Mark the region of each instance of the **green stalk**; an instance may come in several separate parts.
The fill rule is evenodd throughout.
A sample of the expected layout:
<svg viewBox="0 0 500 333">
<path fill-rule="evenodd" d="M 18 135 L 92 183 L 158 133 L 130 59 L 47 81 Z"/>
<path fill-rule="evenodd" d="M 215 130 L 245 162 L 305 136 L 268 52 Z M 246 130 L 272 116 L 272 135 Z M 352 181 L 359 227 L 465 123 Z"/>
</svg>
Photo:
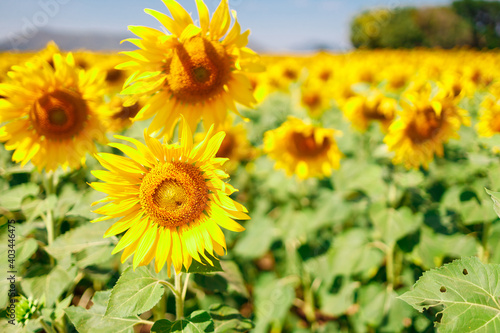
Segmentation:
<svg viewBox="0 0 500 333">
<path fill-rule="evenodd" d="M 489 258 L 490 254 L 488 246 L 488 241 L 491 227 L 492 223 L 491 221 L 485 221 L 483 225 L 483 233 L 481 242 L 482 250 L 481 256 L 481 261 L 485 264 L 489 262 Z"/>
<path fill-rule="evenodd" d="M 48 204 L 46 214 L 44 217 L 44 221 L 46 226 L 47 234 L 47 240 L 49 246 L 53 244 L 55 237 L 55 225 L 51 208 Z M 48 174 L 44 172 L 42 175 L 42 182 L 44 186 L 46 198 L 55 192 L 54 186 L 54 182 L 53 173 Z M 50 255 L 50 263 L 53 267 L 55 263 L 54 258 Z"/>
<path fill-rule="evenodd" d="M 182 276 L 182 272 L 180 272 L 175 274 L 175 287 L 176 293 L 174 293 L 175 297 L 176 309 L 176 320 L 182 319 L 184 316 L 184 308 L 183 289 Z"/>
</svg>

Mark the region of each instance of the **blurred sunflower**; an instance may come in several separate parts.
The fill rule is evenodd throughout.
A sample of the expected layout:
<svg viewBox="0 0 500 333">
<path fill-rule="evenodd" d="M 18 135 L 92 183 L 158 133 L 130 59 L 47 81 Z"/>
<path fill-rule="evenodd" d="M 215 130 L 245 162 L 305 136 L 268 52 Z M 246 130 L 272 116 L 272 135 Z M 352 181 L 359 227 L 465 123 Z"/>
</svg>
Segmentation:
<svg viewBox="0 0 500 333">
<path fill-rule="evenodd" d="M 76 68 L 74 59 L 71 53 L 64 57 L 57 52 L 52 58 L 52 65 L 46 61 L 38 59 L 34 62 L 28 62 L 23 66 L 13 66 L 9 76 L 11 80 L 7 83 L 0 84 L 0 95 L 7 97 L 0 100 L 0 122 L 7 122 L 0 130 L 0 141 L 5 142 L 6 149 L 15 151 L 12 157 L 13 161 L 18 162 L 23 166 L 30 160 L 40 170 L 44 169 L 48 171 L 54 170 L 60 165 L 64 168 L 78 168 L 85 162 L 85 153 L 96 153 L 94 141 L 106 142 L 104 127 L 96 110 L 102 99 L 104 77 L 100 76 L 96 70 L 84 71 Z"/>
<path fill-rule="evenodd" d="M 170 35 L 148 27 L 129 26 L 129 30 L 143 39 L 126 39 L 141 49 L 124 53 L 134 59 L 120 65 L 116 69 L 129 69 L 136 72 L 125 82 L 129 86 L 121 92 L 126 95 L 132 95 L 130 104 L 141 95 L 154 95 L 133 120 L 141 120 L 156 116 L 149 127 L 149 134 L 162 129 L 161 134 L 170 134 L 182 113 L 193 132 L 202 117 L 206 128 L 223 123 L 228 109 L 238 114 L 235 102 L 251 108 L 255 102 L 250 81 L 244 72 L 261 70 L 258 56 L 247 47 L 249 31 L 242 32 L 233 10 L 234 24 L 228 33 L 231 22 L 227 0 L 222 0 L 210 20 L 207 6 L 200 0 L 196 1 L 199 13 L 200 27 L 195 26 L 192 19 L 182 6 L 172 0 L 163 0 L 173 18 L 151 9 L 145 9 L 145 12 L 153 16 L 171 33 Z"/>
<path fill-rule="evenodd" d="M 306 109 L 309 115 L 310 116 L 315 118 L 319 117 L 330 107 L 331 103 L 331 94 L 329 90 L 325 88 L 324 83 L 323 84 L 316 79 L 314 80 L 309 80 L 301 86 L 301 103 Z"/>
<path fill-rule="evenodd" d="M 480 115 L 478 124 L 476 126 L 477 131 L 479 136 L 484 137 L 490 137 L 496 134 L 500 134 L 500 100 L 492 97 L 487 97 L 481 104 Z"/>
<path fill-rule="evenodd" d="M 311 177 L 322 177 L 331 175 L 331 169 L 338 169 L 340 165 L 340 161 L 342 154 L 338 148 L 334 137 L 336 130 L 317 127 L 306 123 L 299 119 L 294 117 L 289 117 L 289 119 L 278 128 L 274 130 L 268 131 L 264 134 L 264 152 L 268 154 L 270 158 L 276 160 L 275 169 L 284 169 L 288 176 L 295 174 L 301 179 L 305 179 Z"/>
<path fill-rule="evenodd" d="M 357 95 L 349 98 L 343 107 L 345 117 L 351 121 L 353 127 L 362 132 L 366 131 L 372 121 L 379 121 L 382 129 L 385 133 L 395 117 L 397 103 L 394 99 L 386 97 L 380 92 L 376 90 L 371 90 L 365 95 Z"/>
<path fill-rule="evenodd" d="M 126 231 L 112 253 L 124 250 L 121 257 L 122 263 L 134 254 L 133 267 L 147 265 L 155 257 L 155 268 L 158 273 L 166 263 L 169 276 L 172 262 L 177 273 L 184 267 L 189 270 L 193 258 L 200 263 L 213 264 L 207 253 L 213 257 L 213 252 L 223 256 L 226 246 L 225 239 L 220 227 L 237 232 L 245 229 L 232 219 L 249 220 L 246 209 L 228 196 L 237 190 L 221 180 L 229 176 L 219 168 L 228 159 L 215 157 L 225 135 L 224 131 L 212 135 L 213 125 L 209 130 L 204 140 L 193 148 L 192 134 L 186 121 L 182 121 L 180 144 L 165 145 L 145 133 L 145 145 L 134 139 L 121 136 L 116 137 L 134 144 L 138 149 L 119 143 L 108 144 L 122 151 L 130 158 L 111 154 L 101 153 L 96 155 L 101 164 L 110 171 L 99 170 L 92 172 L 94 176 L 106 183 L 94 182 L 90 184 L 94 189 L 109 194 L 106 198 L 93 203 L 110 202 L 94 212 L 106 215 L 91 222 L 95 222 L 116 217 L 122 217 L 107 230 L 104 236 L 108 237 Z"/>
<path fill-rule="evenodd" d="M 131 126 L 132 122 L 132 118 L 136 116 L 136 115 L 144 104 L 144 100 L 141 99 L 131 105 L 125 106 L 123 98 L 117 95 L 113 96 L 108 104 L 103 104 L 100 109 L 103 116 L 103 121 L 107 131 L 112 132 L 120 132 Z"/>
<path fill-rule="evenodd" d="M 235 171 L 240 163 L 244 161 L 248 161 L 252 159 L 256 156 L 256 150 L 250 143 L 247 137 L 247 131 L 242 122 L 233 125 L 234 121 L 232 117 L 228 117 L 221 127 L 220 125 L 218 129 L 225 132 L 225 136 L 215 156 L 217 157 L 230 159 L 224 164 L 224 170 L 230 174 Z M 195 140 L 199 142 L 203 139 L 204 135 L 203 133 L 196 133 Z"/>
<path fill-rule="evenodd" d="M 389 128 L 389 132 L 384 139 L 390 150 L 395 152 L 393 163 L 398 164 L 403 163 L 408 169 L 422 166 L 427 169 L 429 162 L 433 160 L 434 155 L 443 156 L 443 144 L 451 138 L 459 138 L 458 131 L 462 124 L 469 126 L 470 120 L 466 111 L 457 107 L 453 96 L 450 91 L 442 88 L 434 97 L 429 86 L 426 90 L 420 86 L 418 91 L 408 92 L 400 102 L 403 108 L 399 119 L 395 120 Z"/>
</svg>

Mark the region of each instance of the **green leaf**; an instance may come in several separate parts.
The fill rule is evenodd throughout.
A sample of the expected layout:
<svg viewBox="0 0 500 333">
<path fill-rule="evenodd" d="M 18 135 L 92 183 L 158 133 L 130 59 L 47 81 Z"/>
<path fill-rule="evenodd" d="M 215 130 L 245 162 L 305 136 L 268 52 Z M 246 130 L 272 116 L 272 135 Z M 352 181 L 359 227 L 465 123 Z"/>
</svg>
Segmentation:
<svg viewBox="0 0 500 333">
<path fill-rule="evenodd" d="M 321 312 L 328 315 L 337 317 L 345 313 L 354 303 L 356 290 L 359 288 L 360 284 L 358 281 L 346 281 L 342 283 L 342 284 L 338 292 L 333 294 L 329 292 L 326 284 L 323 284 L 318 291 L 319 297 L 319 301 Z"/>
<path fill-rule="evenodd" d="M 174 321 L 173 322 L 165 319 L 160 320 L 156 321 L 151 330 L 152 333 L 172 333 L 176 332 L 187 333 L 191 333 L 214 332 L 214 323 L 210 315 L 207 311 L 200 310 L 194 312 L 187 318 Z"/>
<path fill-rule="evenodd" d="M 106 196 L 103 193 L 90 189 L 85 191 L 81 197 L 81 199 L 78 204 L 74 205 L 70 211 L 65 215 L 70 216 L 78 216 L 83 217 L 90 220 L 94 219 L 100 216 L 99 214 L 93 213 L 91 205 L 92 203 L 101 199 Z"/>
<path fill-rule="evenodd" d="M 485 189 L 488 194 L 490 195 L 492 200 L 494 204 L 494 210 L 499 217 L 500 217 L 500 192 L 494 192 L 490 190 L 486 189 Z"/>
<path fill-rule="evenodd" d="M 119 316 L 104 316 L 111 292 L 110 290 L 96 292 L 92 300 L 94 304 L 88 311 L 82 307 L 77 307 L 73 306 L 64 310 L 79 333 L 106 333 L 110 332 L 123 333 L 133 333 L 134 331 L 133 327 L 141 322 L 141 319 L 137 316 L 117 317 Z"/>
<path fill-rule="evenodd" d="M 380 235 L 385 244 L 390 244 L 402 238 L 418 229 L 423 220 L 423 216 L 421 213 L 413 214 L 409 207 L 402 207 L 397 210 L 390 207 L 386 207 L 385 203 L 381 202 L 377 202 L 370 207 L 369 213 L 377 233 Z"/>
<path fill-rule="evenodd" d="M 382 251 L 370 245 L 369 235 L 369 231 L 359 228 L 353 228 L 335 237 L 332 245 L 326 254 L 314 257 L 306 261 L 304 267 L 312 276 L 321 278 L 328 284 L 333 283 L 333 279 L 338 275 L 347 276 L 359 274 L 363 280 L 373 277 L 379 269 L 384 259 L 384 255 Z"/>
<path fill-rule="evenodd" d="M 214 304 L 210 306 L 209 311 L 210 315 L 213 320 L 215 328 L 214 332 L 218 333 L 231 332 L 246 332 L 252 329 L 254 326 L 251 320 L 243 317 L 237 310 L 226 305 L 220 304 Z"/>
<path fill-rule="evenodd" d="M 500 332 L 500 264 L 483 264 L 476 256 L 455 261 L 442 267 L 425 272 L 412 289 L 399 297 L 421 312 L 425 309 L 438 306 L 443 307 L 441 322 L 436 324 L 439 332 Z"/>
<path fill-rule="evenodd" d="M 258 258 L 265 254 L 269 249 L 275 237 L 274 235 L 273 228 L 274 223 L 272 219 L 263 216 L 261 217 L 252 217 L 252 223 L 248 223 L 248 228 L 236 244 L 233 250 L 236 255 L 243 258 L 252 259 Z"/>
<path fill-rule="evenodd" d="M 261 274 L 254 287 L 255 306 L 256 326 L 253 332 L 258 333 L 269 332 L 268 326 L 272 322 L 283 322 L 289 311 L 295 297 L 294 285 L 292 285 L 293 280 L 284 278 L 279 280 L 273 273 L 264 273 L 266 274 Z"/>
<path fill-rule="evenodd" d="M 0 206 L 7 210 L 13 211 L 14 210 L 18 210 L 21 208 L 21 204 L 23 199 L 28 196 L 36 196 L 39 192 L 39 186 L 34 183 L 23 183 L 25 184 L 18 185 L 4 191 L 0 195 Z"/>
<path fill-rule="evenodd" d="M 111 244 L 113 238 L 103 238 L 104 233 L 110 226 L 113 223 L 109 221 L 103 221 L 94 224 L 88 223 L 73 229 L 58 237 L 53 244 L 45 248 L 48 253 L 57 258 L 68 256 L 71 253 L 76 253 L 88 248 L 93 248 L 97 246 Z"/>
<path fill-rule="evenodd" d="M 222 260 L 220 263 L 223 270 L 222 272 L 217 272 L 214 274 L 195 274 L 193 277 L 196 284 L 205 289 L 211 291 L 223 293 L 236 293 L 244 297 L 249 298 L 249 295 L 242 276 L 237 264 L 232 261 Z"/>
<path fill-rule="evenodd" d="M 462 256 L 471 256 L 477 254 L 476 239 L 471 235 L 465 235 L 457 233 L 452 235 L 445 235 L 436 233 L 430 228 L 426 227 L 422 227 L 421 230 L 420 240 L 418 244 L 412 252 L 413 261 L 418 265 L 423 267 L 425 269 L 433 268 L 442 265 L 444 257 L 453 258 L 459 258 Z"/>
<path fill-rule="evenodd" d="M 98 246 L 94 247 L 90 247 L 83 250 L 76 254 L 75 253 L 76 264 L 78 267 L 83 268 L 94 265 L 102 263 L 108 260 L 112 259 L 111 253 L 114 247 L 111 243 L 107 245 Z"/>
<path fill-rule="evenodd" d="M 130 265 L 122 274 L 112 290 L 111 295 L 105 315 L 112 317 L 123 317 L 140 314 L 149 310 L 157 304 L 161 298 L 164 292 L 164 288 L 159 279 L 153 277 L 146 267 L 139 267 L 134 271 Z"/>
<path fill-rule="evenodd" d="M 23 241 L 20 241 L 17 247 L 16 256 L 16 267 L 19 267 L 21 265 L 28 259 L 36 252 L 38 248 L 38 244 L 36 240 L 33 238 L 28 238 Z"/>
<path fill-rule="evenodd" d="M 68 269 L 62 267 L 58 265 L 52 268 L 45 266 L 35 266 L 27 273 L 25 278 L 21 282 L 21 286 L 26 295 L 26 296 L 41 300 L 45 297 L 45 305 L 50 308 L 62 294 L 71 284 L 76 275 L 77 271 L 75 267 L 72 267 Z"/>
</svg>

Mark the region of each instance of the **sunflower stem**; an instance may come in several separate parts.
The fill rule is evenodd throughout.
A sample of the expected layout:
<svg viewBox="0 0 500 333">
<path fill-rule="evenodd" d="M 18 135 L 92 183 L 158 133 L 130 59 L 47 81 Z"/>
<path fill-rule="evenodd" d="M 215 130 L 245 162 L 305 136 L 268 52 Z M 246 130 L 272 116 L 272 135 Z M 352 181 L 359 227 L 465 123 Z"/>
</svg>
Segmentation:
<svg viewBox="0 0 500 333">
<path fill-rule="evenodd" d="M 183 303 L 184 301 L 186 296 L 189 279 L 191 274 L 189 273 L 187 273 L 186 276 L 184 283 L 184 284 L 181 297 L 182 297 Z"/>
<path fill-rule="evenodd" d="M 480 257 L 481 261 L 485 264 L 489 262 L 489 257 L 490 255 L 488 245 L 488 241 L 492 222 L 490 221 L 485 221 L 483 224 L 483 232 L 481 242 L 481 250 Z"/>
<path fill-rule="evenodd" d="M 176 287 L 169 282 L 164 280 L 160 280 L 159 282 L 164 285 L 168 287 L 174 294 L 177 298 L 177 292 Z"/>
<path fill-rule="evenodd" d="M 47 212 L 45 216 L 45 222 L 47 233 L 47 241 L 49 246 L 53 244 L 55 238 L 55 234 L 54 221 L 52 214 L 52 210 L 49 204 L 47 204 Z M 42 182 L 44 186 L 45 190 L 46 198 L 55 192 L 54 189 L 54 180 L 52 171 L 48 176 L 45 172 L 42 175 Z M 50 263 L 53 267 L 55 263 L 54 258 L 50 255 Z"/>
<path fill-rule="evenodd" d="M 184 308 L 183 289 L 182 276 L 182 272 L 177 273 L 176 271 L 175 280 L 175 287 L 176 293 L 174 293 L 175 297 L 176 305 L 176 320 L 182 319 L 184 315 Z"/>
<path fill-rule="evenodd" d="M 50 333 L 56 333 L 56 331 L 50 326 L 45 322 L 43 318 L 40 318 L 39 323 L 40 321 L 41 325 L 45 331 L 45 332 Z"/>
</svg>

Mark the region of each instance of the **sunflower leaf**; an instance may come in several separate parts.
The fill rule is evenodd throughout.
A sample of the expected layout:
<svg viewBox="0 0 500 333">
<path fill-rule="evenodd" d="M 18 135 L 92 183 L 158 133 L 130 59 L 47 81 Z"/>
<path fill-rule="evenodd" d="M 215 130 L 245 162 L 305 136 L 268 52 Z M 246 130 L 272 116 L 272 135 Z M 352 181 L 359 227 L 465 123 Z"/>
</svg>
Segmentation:
<svg viewBox="0 0 500 333">
<path fill-rule="evenodd" d="M 73 229 L 58 237 L 53 244 L 49 245 L 45 249 L 49 254 L 56 258 L 66 257 L 70 253 L 76 253 L 88 248 L 94 248 L 99 246 L 112 244 L 113 240 L 112 238 L 103 238 L 103 234 L 109 227 L 111 222 L 107 221 L 104 221 L 97 224 L 92 224 L 88 223 Z"/>
<path fill-rule="evenodd" d="M 72 306 L 64 310 L 73 324 L 80 333 L 103 333 L 108 332 L 133 333 L 134 331 L 133 327 L 141 322 L 141 319 L 137 316 L 117 317 L 119 316 L 105 316 L 104 314 L 110 298 L 111 291 L 97 291 L 92 300 L 94 304 L 88 311 L 82 307 L 78 307 Z"/>
<path fill-rule="evenodd" d="M 157 304 L 161 298 L 164 292 L 164 288 L 159 279 L 155 278 L 145 267 L 139 267 L 134 271 L 131 266 L 123 272 L 118 281 L 112 290 L 109 302 L 106 311 L 105 316 L 116 317 L 123 317 L 140 314 L 149 310 Z"/>
<path fill-rule="evenodd" d="M 421 312 L 425 309 L 438 306 L 443 308 L 441 322 L 436 324 L 439 332 L 495 332 L 500 330 L 500 264 L 483 264 L 476 256 L 454 261 L 442 267 L 425 272 L 412 289 L 399 297 Z"/>
<path fill-rule="evenodd" d="M 210 315 L 214 323 L 216 333 L 235 332 L 245 332 L 251 330 L 254 326 L 251 320 L 243 317 L 237 310 L 226 305 L 220 304 L 212 304 L 209 309 Z"/>
<path fill-rule="evenodd" d="M 488 194 L 490 195 L 492 200 L 494 204 L 494 209 L 497 215 L 500 217 L 500 192 L 494 192 L 490 190 L 486 189 L 485 189 Z"/>
<path fill-rule="evenodd" d="M 191 332 L 195 333 L 206 332 L 214 332 L 214 323 L 210 315 L 207 311 L 200 310 L 194 312 L 187 318 L 174 321 L 173 322 L 165 319 L 160 320 L 156 321 L 151 330 L 152 333 L 170 333 L 181 332 L 186 333 Z"/>
<path fill-rule="evenodd" d="M 32 183 L 27 183 L 19 185 L 10 188 L 0 194 L 0 206 L 7 210 L 12 211 L 18 210 L 21 208 L 21 204 L 24 198 L 28 196 L 36 196 L 39 191 L 39 185 Z"/>
</svg>

